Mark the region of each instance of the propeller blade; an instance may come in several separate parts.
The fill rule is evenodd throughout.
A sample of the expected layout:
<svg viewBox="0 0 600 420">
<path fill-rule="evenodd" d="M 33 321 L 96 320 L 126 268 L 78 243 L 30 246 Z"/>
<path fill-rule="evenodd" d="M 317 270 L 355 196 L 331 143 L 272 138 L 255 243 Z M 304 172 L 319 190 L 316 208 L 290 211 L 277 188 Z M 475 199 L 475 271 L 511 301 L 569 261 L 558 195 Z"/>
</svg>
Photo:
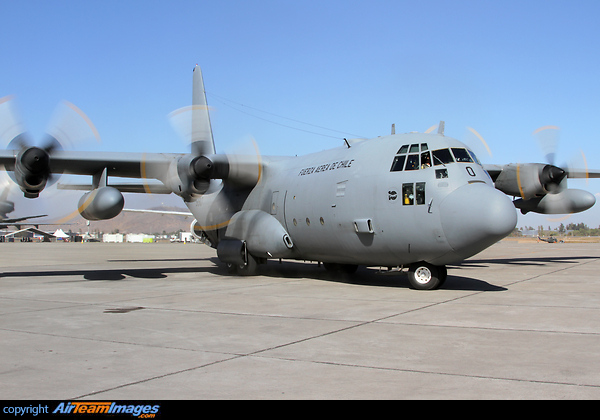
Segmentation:
<svg viewBox="0 0 600 420">
<path fill-rule="evenodd" d="M 554 166 L 555 162 L 556 152 L 558 145 L 560 134 L 560 128 L 556 126 L 552 125 L 546 125 L 534 130 L 532 134 L 537 138 L 540 147 L 545 157 L 546 162 Z"/>
<path fill-rule="evenodd" d="M 600 171 L 591 169 L 588 168 L 587 159 L 585 154 L 581 149 L 578 154 L 577 154 L 568 161 L 567 170 L 567 174 L 568 178 L 573 178 L 586 179 L 586 183 L 590 178 L 600 178 Z"/>
<path fill-rule="evenodd" d="M 200 156 L 210 154 L 214 154 L 214 150 L 212 136 L 212 132 L 208 118 L 209 107 L 205 105 L 191 105 L 176 110 L 167 115 L 172 126 L 184 142 L 192 147 L 194 156 Z"/>
<path fill-rule="evenodd" d="M 7 147 L 13 140 L 22 136 L 25 131 L 24 125 L 23 125 L 14 108 L 14 96 L 11 95 L 0 98 L 0 146 Z"/>
<path fill-rule="evenodd" d="M 516 175 L 517 183 L 520 195 L 523 200 L 525 200 L 526 199 L 523 188 L 523 184 L 521 166 L 518 162 L 516 165 Z"/>
<path fill-rule="evenodd" d="M 481 135 L 481 134 L 477 132 L 474 128 L 470 127 L 467 127 L 467 130 L 473 134 L 479 141 L 484 147 L 487 153 L 490 157 L 493 157 L 492 152 L 490 148 L 487 143 Z M 472 148 L 476 149 L 476 146 Z"/>
<path fill-rule="evenodd" d="M 48 136 L 43 147 L 50 152 L 63 148 L 72 149 L 81 144 L 88 141 L 93 140 L 100 144 L 101 140 L 98 130 L 87 115 L 79 108 L 73 104 L 67 101 L 62 101 L 57 107 L 46 131 Z"/>
</svg>

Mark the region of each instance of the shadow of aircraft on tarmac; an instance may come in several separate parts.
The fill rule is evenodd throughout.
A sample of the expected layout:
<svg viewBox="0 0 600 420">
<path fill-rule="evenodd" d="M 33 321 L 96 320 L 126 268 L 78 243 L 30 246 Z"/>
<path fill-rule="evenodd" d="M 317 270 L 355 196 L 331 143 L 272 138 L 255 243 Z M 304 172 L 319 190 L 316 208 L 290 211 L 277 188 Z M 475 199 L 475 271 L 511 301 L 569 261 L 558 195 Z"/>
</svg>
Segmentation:
<svg viewBox="0 0 600 420">
<path fill-rule="evenodd" d="M 116 281 L 123 280 L 129 277 L 141 279 L 158 279 L 167 278 L 168 274 L 177 273 L 193 273 L 210 272 L 212 268 L 200 267 L 170 267 L 166 268 L 138 268 L 90 269 L 68 270 L 23 271 L 5 272 L 0 273 L 0 278 L 7 277 L 56 277 L 81 276 L 88 281 Z"/>
<path fill-rule="evenodd" d="M 126 259 L 110 260 L 109 263 L 154 262 L 203 262 L 208 261 L 213 262 L 214 266 L 168 267 L 144 268 L 126 268 L 62 270 L 24 271 L 0 272 L 0 277 L 56 277 L 79 276 L 88 281 L 118 281 L 127 279 L 128 277 L 140 279 L 166 279 L 170 274 L 185 273 L 209 273 L 225 277 L 233 277 L 216 257 L 204 259 L 144 259 L 136 260 Z M 301 279 L 305 278 L 323 281 L 373 287 L 402 288 L 409 288 L 409 283 L 405 272 L 389 272 L 371 268 L 360 267 L 356 273 L 350 274 L 328 271 L 316 263 L 285 260 L 280 263 L 276 261 L 270 261 L 261 267 L 260 276 L 273 278 L 282 277 L 288 279 Z M 552 263 L 565 264 L 576 264 L 584 260 L 597 259 L 596 257 L 582 256 L 575 257 L 559 256 L 557 257 L 541 257 L 486 259 L 473 259 L 467 260 L 458 265 L 450 266 L 448 278 L 441 289 L 446 290 L 475 291 L 505 291 L 505 287 L 497 286 L 480 279 L 454 274 L 464 268 L 483 268 L 496 264 L 506 265 L 541 266 Z"/>
<path fill-rule="evenodd" d="M 360 267 L 356 272 L 351 274 L 328 271 L 318 264 L 314 263 L 285 260 L 280 263 L 276 261 L 270 261 L 261 267 L 260 275 L 273 278 L 282 277 L 288 279 L 296 278 L 300 279 L 305 278 L 329 282 L 334 282 L 362 286 L 406 289 L 410 287 L 406 272 L 390 271 L 382 271 L 375 268 Z M 457 276 L 448 273 L 448 279 L 439 290 L 486 291 L 501 291 L 508 289 L 493 285 L 479 279 Z M 222 265 L 217 258 L 212 258 L 213 263 Z"/>
<path fill-rule="evenodd" d="M 569 257 L 571 256 L 550 256 L 548 257 L 533 257 L 511 258 L 489 259 L 469 259 L 464 261 L 459 264 L 450 266 L 448 268 L 475 267 L 483 268 L 493 264 L 520 265 L 526 266 L 539 265 L 545 265 L 550 263 L 569 264 L 575 264 L 581 262 L 581 260 L 593 260 L 598 259 L 597 257 L 585 256 Z"/>
</svg>

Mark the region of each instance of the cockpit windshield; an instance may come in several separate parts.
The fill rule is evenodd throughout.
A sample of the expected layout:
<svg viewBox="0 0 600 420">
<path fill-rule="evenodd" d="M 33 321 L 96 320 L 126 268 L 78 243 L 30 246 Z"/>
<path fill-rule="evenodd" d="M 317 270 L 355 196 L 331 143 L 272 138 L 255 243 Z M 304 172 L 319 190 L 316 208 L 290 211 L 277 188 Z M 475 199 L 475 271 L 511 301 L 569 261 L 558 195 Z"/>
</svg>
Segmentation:
<svg viewBox="0 0 600 420">
<path fill-rule="evenodd" d="M 452 151 L 455 157 L 457 162 L 471 163 L 474 161 L 473 160 L 470 154 L 468 153 L 466 149 L 462 148 L 452 148 Z"/>
<path fill-rule="evenodd" d="M 474 152 L 469 149 L 467 149 L 467 150 L 473 159 L 477 164 L 481 165 L 481 163 L 477 157 Z"/>
<path fill-rule="evenodd" d="M 420 144 L 408 144 L 404 145 L 398 149 L 390 170 L 392 172 L 403 171 L 411 171 L 428 168 L 432 166 L 445 165 L 456 162 L 463 163 L 471 163 L 475 162 L 480 164 L 478 159 L 471 150 L 463 148 L 447 148 L 430 151 L 426 142 Z"/>
<path fill-rule="evenodd" d="M 449 149 L 439 149 L 433 151 L 433 161 L 434 165 L 442 165 L 451 163 L 455 162 L 451 154 Z"/>
</svg>

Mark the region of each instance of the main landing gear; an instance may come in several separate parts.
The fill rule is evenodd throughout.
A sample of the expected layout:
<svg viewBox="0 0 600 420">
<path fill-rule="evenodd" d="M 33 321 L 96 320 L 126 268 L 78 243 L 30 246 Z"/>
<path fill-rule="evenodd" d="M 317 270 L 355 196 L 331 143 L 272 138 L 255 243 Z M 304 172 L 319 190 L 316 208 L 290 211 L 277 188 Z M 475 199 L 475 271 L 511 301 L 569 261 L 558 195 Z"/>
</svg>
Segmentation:
<svg viewBox="0 0 600 420">
<path fill-rule="evenodd" d="M 447 277 L 447 270 L 445 266 L 437 266 L 424 262 L 418 262 L 410 265 L 408 273 L 408 278 L 412 288 L 420 290 L 433 290 L 439 288 L 445 281 Z"/>
<path fill-rule="evenodd" d="M 419 290 L 434 290 L 443 285 L 447 277 L 447 270 L 445 266 L 437 266 L 424 262 L 413 263 L 409 266 L 408 277 L 411 288 Z M 265 264 L 267 259 L 257 258 L 246 252 L 245 246 L 241 249 L 234 253 L 235 258 L 228 258 L 226 265 L 230 274 L 245 276 L 252 276 L 257 274 L 259 264 Z M 357 270 L 358 265 L 349 264 L 323 263 L 324 266 L 327 271 L 348 274 L 352 274 Z"/>
<path fill-rule="evenodd" d="M 242 263 L 232 263 L 230 262 L 226 263 L 227 268 L 229 273 L 231 274 L 243 276 L 253 276 L 257 274 L 258 268 L 260 261 L 256 258 L 249 254 L 247 254 L 246 261 Z"/>
</svg>

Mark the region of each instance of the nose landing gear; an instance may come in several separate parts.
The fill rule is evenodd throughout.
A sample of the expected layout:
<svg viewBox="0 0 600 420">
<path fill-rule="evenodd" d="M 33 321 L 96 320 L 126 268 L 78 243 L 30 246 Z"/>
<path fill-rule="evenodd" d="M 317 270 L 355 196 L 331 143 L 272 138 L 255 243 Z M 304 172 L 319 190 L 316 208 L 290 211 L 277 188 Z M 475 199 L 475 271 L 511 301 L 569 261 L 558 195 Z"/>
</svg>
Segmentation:
<svg viewBox="0 0 600 420">
<path fill-rule="evenodd" d="M 408 276 L 411 287 L 420 290 L 434 290 L 440 287 L 445 282 L 447 275 L 447 270 L 445 266 L 437 266 L 424 262 L 418 262 L 410 265 Z"/>
</svg>

